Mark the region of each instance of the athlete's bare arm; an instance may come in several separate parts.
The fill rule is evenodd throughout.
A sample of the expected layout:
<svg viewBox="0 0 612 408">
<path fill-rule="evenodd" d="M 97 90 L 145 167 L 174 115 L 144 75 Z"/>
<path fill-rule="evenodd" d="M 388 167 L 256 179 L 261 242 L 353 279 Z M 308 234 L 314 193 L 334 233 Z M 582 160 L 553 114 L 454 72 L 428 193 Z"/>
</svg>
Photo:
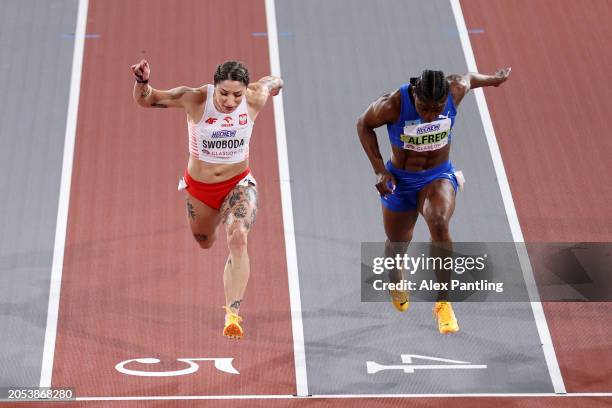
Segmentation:
<svg viewBox="0 0 612 408">
<path fill-rule="evenodd" d="M 147 107 L 157 107 L 161 108 L 174 107 L 188 108 L 193 105 L 203 103 L 206 97 L 206 87 L 198 88 L 194 88 L 182 86 L 168 90 L 157 90 L 147 83 L 141 83 L 137 81 L 148 81 L 150 77 L 150 68 L 147 60 L 142 60 L 137 64 L 130 67 L 137 79 L 134 86 L 133 93 L 133 98 L 140 106 Z"/>
<path fill-rule="evenodd" d="M 457 107 L 463 98 L 469 91 L 471 89 L 482 87 L 493 86 L 497 87 L 508 79 L 511 71 L 510 66 L 496 71 L 494 75 L 489 75 L 477 73 L 467 73 L 463 75 L 455 74 L 446 77 L 450 84 L 451 93 L 453 96 L 453 101 Z"/>
<path fill-rule="evenodd" d="M 255 84 L 260 84 L 269 91 L 270 96 L 277 96 L 284 84 L 283 80 L 281 78 L 273 76 L 265 76 L 258 80 Z"/>
<path fill-rule="evenodd" d="M 249 84 L 248 89 L 248 102 L 251 108 L 258 112 L 265 104 L 269 96 L 277 96 L 284 84 L 283 80 L 281 78 L 272 76 L 266 76 L 255 82 Z"/>
<path fill-rule="evenodd" d="M 143 84 L 135 83 L 133 95 L 137 103 L 144 107 L 154 107 L 161 108 L 176 107 L 185 108 L 189 105 L 193 105 L 204 102 L 206 95 L 206 90 L 201 88 L 193 88 L 185 86 L 178 87 L 168 90 L 159 90 L 152 87 L 148 84 Z"/>
<path fill-rule="evenodd" d="M 391 193 L 386 183 L 390 180 L 395 187 L 395 181 L 392 175 L 386 170 L 384 162 L 381 156 L 377 139 L 374 129 L 389 123 L 395 122 L 399 117 L 401 106 L 401 99 L 399 90 L 391 94 L 387 94 L 382 96 L 372 103 L 360 117 L 357 123 L 357 130 L 360 141 L 365 151 L 378 178 L 376 188 L 382 196 Z"/>
</svg>

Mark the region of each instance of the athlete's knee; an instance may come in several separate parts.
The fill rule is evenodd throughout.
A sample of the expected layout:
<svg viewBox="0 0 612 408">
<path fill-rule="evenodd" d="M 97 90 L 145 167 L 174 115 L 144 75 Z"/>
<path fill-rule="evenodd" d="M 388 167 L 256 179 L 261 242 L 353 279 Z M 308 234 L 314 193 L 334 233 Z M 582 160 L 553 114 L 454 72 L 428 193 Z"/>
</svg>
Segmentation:
<svg viewBox="0 0 612 408">
<path fill-rule="evenodd" d="M 234 222 L 229 226 L 228 231 L 228 244 L 231 251 L 242 251 L 246 250 L 247 242 L 248 230 L 242 222 Z"/>
<path fill-rule="evenodd" d="M 392 256 L 396 254 L 401 254 L 406 252 L 408 245 L 412 238 L 412 233 L 404 234 L 401 239 L 392 241 L 389 239 L 386 240 L 385 245 L 385 252 L 386 256 Z"/>
<path fill-rule="evenodd" d="M 215 235 L 209 234 L 198 234 L 194 233 L 193 236 L 196 241 L 202 249 L 208 249 L 212 247 L 214 243 L 216 238 Z"/>
<path fill-rule="evenodd" d="M 436 239 L 444 239 L 449 233 L 449 229 L 450 217 L 444 214 L 440 213 L 433 213 L 428 219 L 428 223 L 430 231 L 432 238 Z"/>
</svg>

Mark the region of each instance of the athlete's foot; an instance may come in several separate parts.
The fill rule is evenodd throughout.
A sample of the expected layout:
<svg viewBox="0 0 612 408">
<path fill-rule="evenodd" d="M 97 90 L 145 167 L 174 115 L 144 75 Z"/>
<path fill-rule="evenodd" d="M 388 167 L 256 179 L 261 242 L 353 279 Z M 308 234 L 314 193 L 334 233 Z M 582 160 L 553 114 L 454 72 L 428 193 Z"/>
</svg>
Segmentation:
<svg viewBox="0 0 612 408">
<path fill-rule="evenodd" d="M 240 339 L 244 336 L 244 332 L 240 324 L 242 322 L 242 318 L 237 314 L 232 311 L 228 306 L 222 306 L 226 310 L 225 321 L 225 325 L 223 331 L 223 335 L 230 338 L 236 339 Z"/>
<path fill-rule="evenodd" d="M 450 302 L 446 301 L 440 301 L 436 303 L 434 309 L 433 308 L 434 317 L 437 318 L 439 331 L 442 334 L 454 333 L 459 331 L 458 323 L 454 313 Z"/>
<path fill-rule="evenodd" d="M 408 291 L 394 290 L 389 290 L 390 295 L 394 306 L 398 311 L 403 312 L 407 310 L 409 306 L 409 300 Z"/>
</svg>

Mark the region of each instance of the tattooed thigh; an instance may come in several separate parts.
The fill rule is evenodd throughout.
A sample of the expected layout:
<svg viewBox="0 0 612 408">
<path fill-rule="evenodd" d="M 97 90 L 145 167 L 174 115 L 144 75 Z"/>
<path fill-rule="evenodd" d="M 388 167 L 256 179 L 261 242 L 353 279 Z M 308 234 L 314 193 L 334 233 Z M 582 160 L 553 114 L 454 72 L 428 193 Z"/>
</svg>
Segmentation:
<svg viewBox="0 0 612 408">
<path fill-rule="evenodd" d="M 216 230 L 221 220 L 220 212 L 207 206 L 203 203 L 187 194 L 185 196 L 186 213 L 190 228 L 194 238 L 203 248 L 209 248 L 214 242 L 216 238 Z"/>
<path fill-rule="evenodd" d="M 255 186 L 250 185 L 248 186 L 236 186 L 226 198 L 221 208 L 222 220 L 223 224 L 229 224 L 238 221 L 243 223 L 247 230 L 251 228 L 255 220 L 257 213 L 257 191 Z"/>
<path fill-rule="evenodd" d="M 187 215 L 191 222 L 195 221 L 196 216 L 195 209 L 195 208 L 192 202 L 190 201 L 189 196 L 186 195 L 185 198 L 187 213 Z"/>
</svg>

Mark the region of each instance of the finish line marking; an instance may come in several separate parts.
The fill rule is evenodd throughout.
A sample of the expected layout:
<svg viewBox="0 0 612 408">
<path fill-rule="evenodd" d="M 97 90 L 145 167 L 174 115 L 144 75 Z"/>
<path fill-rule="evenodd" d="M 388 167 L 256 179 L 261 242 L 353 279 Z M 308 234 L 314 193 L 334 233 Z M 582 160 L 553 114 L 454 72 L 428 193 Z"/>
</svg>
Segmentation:
<svg viewBox="0 0 612 408">
<path fill-rule="evenodd" d="M 565 394 L 547 393 L 523 393 L 491 394 L 348 394 L 326 395 L 314 395 L 307 397 L 297 397 L 293 395 L 233 395 L 199 396 L 142 396 L 120 397 L 77 397 L 76 401 L 120 401 L 163 400 L 237 400 L 280 399 L 287 400 L 320 399 L 344 399 L 353 398 L 357 399 L 370 398 L 446 398 L 450 397 L 459 398 L 506 398 L 529 397 L 563 398 L 596 397 L 612 397 L 612 392 L 603 392 L 601 393 L 569 393 Z"/>
</svg>

